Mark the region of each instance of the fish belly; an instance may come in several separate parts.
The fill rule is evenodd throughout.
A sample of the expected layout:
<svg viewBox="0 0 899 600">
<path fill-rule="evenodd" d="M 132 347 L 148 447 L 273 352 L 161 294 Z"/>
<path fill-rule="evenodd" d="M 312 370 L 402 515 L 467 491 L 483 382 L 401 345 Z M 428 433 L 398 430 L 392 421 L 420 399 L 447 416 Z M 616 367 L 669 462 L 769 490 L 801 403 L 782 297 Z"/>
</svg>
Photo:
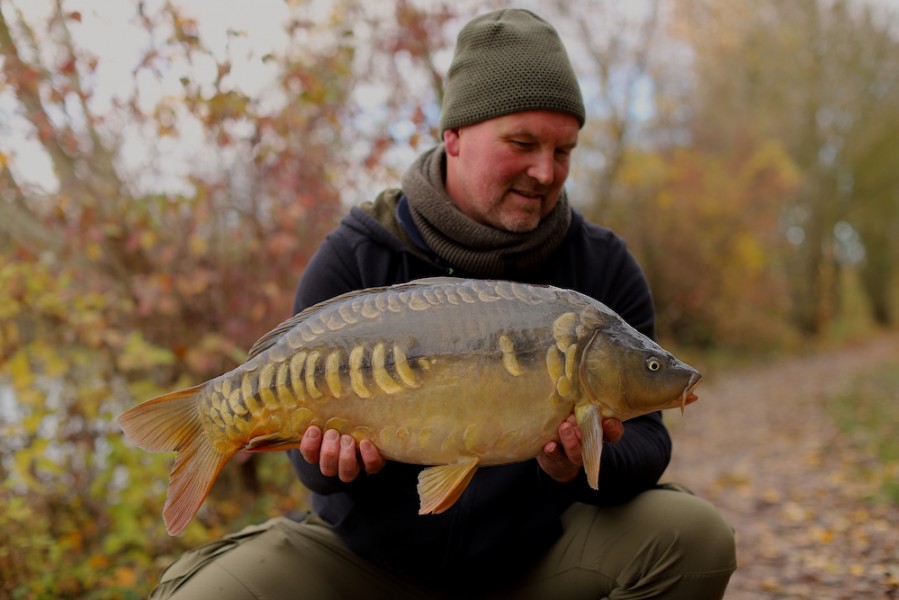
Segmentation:
<svg viewBox="0 0 899 600">
<path fill-rule="evenodd" d="M 531 372 L 512 377 L 500 365 L 486 361 L 478 362 L 462 360 L 434 364 L 420 388 L 371 402 L 355 404 L 356 414 L 346 416 L 349 422 L 363 423 L 372 440 L 386 458 L 405 462 L 423 464 L 442 464 L 453 463 L 463 456 L 477 456 L 481 465 L 502 464 L 524 460 L 535 456 L 546 442 L 556 437 L 558 426 L 572 410 L 572 404 L 553 395 L 553 386 L 544 372 Z"/>
</svg>

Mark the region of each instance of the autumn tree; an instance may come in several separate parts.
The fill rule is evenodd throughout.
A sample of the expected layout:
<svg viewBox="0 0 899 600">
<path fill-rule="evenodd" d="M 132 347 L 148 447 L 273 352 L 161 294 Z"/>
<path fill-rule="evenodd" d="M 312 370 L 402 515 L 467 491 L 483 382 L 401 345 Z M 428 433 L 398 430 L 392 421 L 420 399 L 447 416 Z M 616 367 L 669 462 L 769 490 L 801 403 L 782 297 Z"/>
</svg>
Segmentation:
<svg viewBox="0 0 899 600">
<path fill-rule="evenodd" d="M 802 174 L 802 183 L 783 208 L 781 229 L 793 243 L 785 263 L 791 286 L 793 324 L 810 335 L 823 332 L 839 304 L 841 258 L 833 231 L 842 222 L 859 231 L 867 256 L 867 281 L 881 281 L 881 286 L 867 287 L 876 320 L 886 323 L 891 319 L 883 309 L 896 280 L 887 266 L 896 246 L 883 242 L 888 231 L 895 231 L 895 194 L 888 190 L 896 184 L 885 180 L 886 187 L 872 195 L 870 187 L 877 157 L 894 153 L 899 140 L 882 127 L 894 121 L 897 87 L 895 15 L 862 2 L 805 0 L 794 2 L 737 2 L 725 3 L 697 0 L 679 4 L 679 31 L 692 50 L 696 83 L 693 115 L 689 127 L 692 142 L 716 153 L 729 153 L 736 141 L 750 135 L 779 141 Z M 879 231 L 869 225 L 877 220 L 884 224 Z"/>
<path fill-rule="evenodd" d="M 341 5 L 317 22 L 305 17 L 303 2 L 295 2 L 284 27 L 284 48 L 260 56 L 241 49 L 241 30 L 228 31 L 225 49 L 211 50 L 196 19 L 178 4 L 136 5 L 131 25 L 145 43 L 132 71 L 133 91 L 103 101 L 95 95 L 101 61 L 83 42 L 81 28 L 97 15 L 70 11 L 60 0 L 41 19 L 27 18 L 15 3 L 0 2 L 0 90 L 15 107 L 11 120 L 20 123 L 23 141 L 40 147 L 52 169 L 41 186 L 25 178 L 18 166 L 20 145 L 0 144 L 0 503 L 0 593 L 76 597 L 88 589 L 134 587 L 137 581 L 152 581 L 157 558 L 232 528 L 237 518 L 258 518 L 273 507 L 238 494 L 209 503 L 195 530 L 179 541 L 160 533 L 159 516 L 170 459 L 126 449 L 113 419 L 126 408 L 176 386 L 193 385 L 236 365 L 255 339 L 289 315 L 294 287 L 306 261 L 342 212 L 340 184 L 349 173 L 364 176 L 356 153 L 347 151 L 357 107 L 351 99 L 357 78 L 354 40 Z M 239 66 L 273 73 L 263 93 L 249 93 L 233 70 Z M 174 164 L 174 172 L 159 173 L 179 146 L 193 149 L 194 154 Z M 280 469 L 280 486 L 293 481 L 287 468 Z M 147 94 L 157 81 L 168 94 Z M 135 145 L 141 149 L 140 160 L 128 159 Z M 287 487 L 283 500 L 297 506 Z"/>
</svg>

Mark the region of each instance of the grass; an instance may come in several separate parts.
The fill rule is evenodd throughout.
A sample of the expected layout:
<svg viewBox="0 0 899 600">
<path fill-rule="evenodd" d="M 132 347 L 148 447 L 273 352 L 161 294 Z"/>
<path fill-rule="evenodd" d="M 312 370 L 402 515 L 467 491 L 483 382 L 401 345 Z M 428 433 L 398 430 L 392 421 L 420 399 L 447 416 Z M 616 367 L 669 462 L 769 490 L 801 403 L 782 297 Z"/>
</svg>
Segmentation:
<svg viewBox="0 0 899 600">
<path fill-rule="evenodd" d="M 892 502 L 899 504 L 899 427 L 899 412 L 896 407 L 899 400 L 899 359 L 895 359 L 858 378 L 848 390 L 835 396 L 829 406 L 836 421 L 853 445 L 857 445 L 874 459 L 864 468 L 870 472 L 864 474 L 880 480 L 883 494 Z"/>
</svg>

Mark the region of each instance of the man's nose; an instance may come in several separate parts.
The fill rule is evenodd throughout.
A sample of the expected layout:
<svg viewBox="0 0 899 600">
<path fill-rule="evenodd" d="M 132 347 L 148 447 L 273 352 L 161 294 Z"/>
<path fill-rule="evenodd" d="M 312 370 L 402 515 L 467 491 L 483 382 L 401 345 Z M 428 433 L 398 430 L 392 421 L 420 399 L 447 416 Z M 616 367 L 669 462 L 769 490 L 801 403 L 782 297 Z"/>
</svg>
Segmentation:
<svg viewBox="0 0 899 600">
<path fill-rule="evenodd" d="M 532 178 L 542 185 L 552 185 L 554 178 L 554 158 L 552 152 L 541 152 L 535 154 L 533 161 L 527 172 L 528 176 Z"/>
</svg>

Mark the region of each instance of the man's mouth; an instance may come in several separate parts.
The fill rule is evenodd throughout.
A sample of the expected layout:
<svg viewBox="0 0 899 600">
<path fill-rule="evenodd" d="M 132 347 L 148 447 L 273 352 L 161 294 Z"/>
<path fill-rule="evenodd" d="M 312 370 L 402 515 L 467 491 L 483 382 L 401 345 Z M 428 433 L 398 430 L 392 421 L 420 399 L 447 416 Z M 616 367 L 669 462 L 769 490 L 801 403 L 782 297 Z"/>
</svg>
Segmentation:
<svg viewBox="0 0 899 600">
<path fill-rule="evenodd" d="M 526 190 L 516 189 L 511 189 L 512 193 L 533 200 L 542 200 L 545 196 L 545 192 L 537 191 Z"/>
</svg>

